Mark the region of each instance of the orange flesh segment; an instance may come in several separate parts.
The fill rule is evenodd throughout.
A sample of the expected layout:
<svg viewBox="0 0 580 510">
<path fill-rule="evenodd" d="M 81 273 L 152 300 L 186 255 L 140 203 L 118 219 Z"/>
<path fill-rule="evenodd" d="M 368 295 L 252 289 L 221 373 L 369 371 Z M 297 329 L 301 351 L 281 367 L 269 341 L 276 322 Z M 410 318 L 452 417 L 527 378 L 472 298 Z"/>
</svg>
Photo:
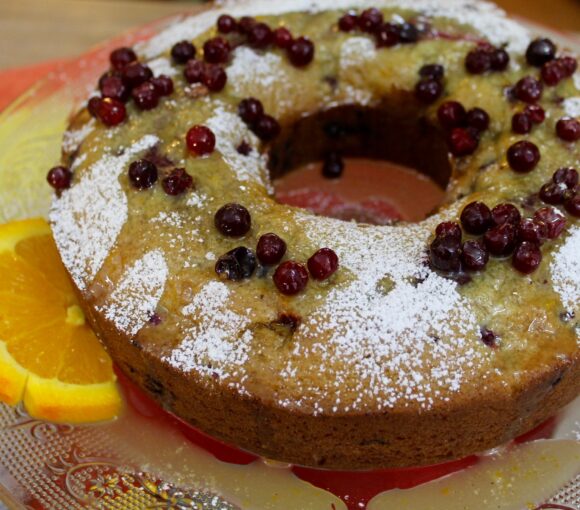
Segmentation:
<svg viewBox="0 0 580 510">
<path fill-rule="evenodd" d="M 61 262 L 47 223 L 43 220 L 27 220 L 0 226 L 0 360 L 0 400 L 13 405 L 23 400 L 28 412 L 34 417 L 58 421 L 83 422 L 110 419 L 119 413 L 121 402 L 111 361 L 91 329 L 86 324 L 72 285 Z"/>
</svg>

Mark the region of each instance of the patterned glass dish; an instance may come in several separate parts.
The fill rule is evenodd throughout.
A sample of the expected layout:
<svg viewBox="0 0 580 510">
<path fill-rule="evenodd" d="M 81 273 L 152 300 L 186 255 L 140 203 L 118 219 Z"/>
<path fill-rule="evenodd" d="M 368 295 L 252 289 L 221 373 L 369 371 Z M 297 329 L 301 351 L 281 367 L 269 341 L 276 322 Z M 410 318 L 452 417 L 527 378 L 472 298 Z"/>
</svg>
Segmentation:
<svg viewBox="0 0 580 510">
<path fill-rule="evenodd" d="M 551 427 L 551 438 L 503 447 L 488 453 L 468 468 L 409 490 L 399 488 L 367 497 L 357 483 L 370 477 L 351 478 L 349 487 L 335 490 L 344 478 L 337 475 L 334 492 L 342 498 L 304 481 L 288 466 L 217 446 L 211 453 L 202 447 L 209 441 L 191 431 L 184 435 L 184 427 L 143 398 L 136 390 L 126 387 L 127 405 L 124 414 L 114 422 L 89 426 L 58 425 L 31 419 L 23 410 L 0 404 L 0 507 L 41 510 L 95 508 L 136 510 L 150 508 L 185 509 L 314 509 L 337 510 L 346 508 L 436 510 L 495 508 L 509 510 L 525 508 L 580 510 L 580 399 L 576 400 Z M 51 193 L 45 182 L 45 171 L 59 160 L 61 139 L 69 116 L 86 97 L 107 65 L 109 50 L 121 45 L 131 45 L 150 36 L 171 22 L 173 18 L 159 21 L 99 46 L 77 59 L 62 65 L 0 114 L 0 222 L 47 214 Z M 401 483 L 403 477 L 392 483 L 391 487 L 408 487 L 414 483 Z M 348 496 L 351 488 L 360 496 Z"/>
</svg>

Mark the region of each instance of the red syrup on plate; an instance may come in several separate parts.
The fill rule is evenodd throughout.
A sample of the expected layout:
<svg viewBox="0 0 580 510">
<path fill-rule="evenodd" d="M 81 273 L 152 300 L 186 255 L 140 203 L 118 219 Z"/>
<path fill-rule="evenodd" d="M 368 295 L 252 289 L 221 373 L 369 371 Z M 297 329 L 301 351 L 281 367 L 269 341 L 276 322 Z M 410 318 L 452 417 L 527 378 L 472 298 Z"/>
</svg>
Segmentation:
<svg viewBox="0 0 580 510">
<path fill-rule="evenodd" d="M 475 465 L 480 461 L 480 457 L 473 455 L 464 458 L 435 465 L 395 469 L 383 469 L 364 471 L 343 471 L 309 468 L 295 465 L 289 467 L 297 477 L 317 487 L 328 491 L 343 500 L 349 510 L 360 510 L 366 508 L 366 504 L 374 497 L 383 492 L 394 489 L 408 489 L 454 473 Z M 128 405 L 141 416 L 177 430 L 191 443 L 209 453 L 222 462 L 239 465 L 247 465 L 260 459 L 260 457 L 225 443 L 202 432 L 162 408 L 127 378 L 118 368 L 117 371 L 119 382 L 123 388 Z M 556 419 L 552 418 L 533 430 L 515 439 L 515 443 L 520 443 L 550 438 L 556 426 Z"/>
<path fill-rule="evenodd" d="M 346 159 L 343 175 L 337 179 L 323 178 L 320 163 L 309 164 L 282 177 L 275 182 L 276 197 L 279 202 L 303 208 L 320 215 L 380 225 L 392 224 L 397 221 L 419 221 L 425 218 L 443 201 L 444 191 L 427 177 L 413 170 L 387 162 L 361 159 Z M 343 500 L 349 510 L 362 510 L 375 495 L 394 489 L 408 489 L 462 470 L 479 463 L 480 457 L 474 455 L 436 465 L 396 469 L 384 469 L 365 471 L 338 471 L 297 466 L 289 467 L 297 477 L 317 487 L 328 491 Z M 244 466 L 259 460 L 258 456 L 229 445 L 207 435 L 163 409 L 118 371 L 120 384 L 124 387 L 128 403 L 142 416 L 159 421 L 176 429 L 190 442 L 208 452 L 220 461 Z M 517 443 L 549 438 L 554 430 L 556 421 L 552 419 L 514 441 Z"/>
</svg>

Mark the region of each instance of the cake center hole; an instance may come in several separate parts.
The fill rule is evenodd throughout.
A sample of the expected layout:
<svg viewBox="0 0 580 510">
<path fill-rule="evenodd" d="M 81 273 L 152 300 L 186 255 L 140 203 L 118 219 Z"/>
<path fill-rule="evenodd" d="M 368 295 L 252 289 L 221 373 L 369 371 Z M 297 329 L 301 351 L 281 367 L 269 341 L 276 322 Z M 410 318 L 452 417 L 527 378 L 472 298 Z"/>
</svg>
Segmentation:
<svg viewBox="0 0 580 510">
<path fill-rule="evenodd" d="M 282 135 L 270 151 L 270 167 L 277 199 L 281 203 L 303 208 L 320 215 L 338 218 L 343 220 L 382 225 L 401 221 L 419 222 L 435 212 L 445 199 L 445 191 L 451 175 L 451 171 L 446 142 L 438 129 L 425 121 L 417 111 L 412 110 L 414 102 L 409 100 L 407 106 L 387 103 L 379 108 L 366 108 L 358 106 L 342 106 L 307 117 L 283 129 Z M 339 155 L 345 166 L 339 178 L 328 178 L 323 175 L 323 161 L 331 155 Z"/>
</svg>

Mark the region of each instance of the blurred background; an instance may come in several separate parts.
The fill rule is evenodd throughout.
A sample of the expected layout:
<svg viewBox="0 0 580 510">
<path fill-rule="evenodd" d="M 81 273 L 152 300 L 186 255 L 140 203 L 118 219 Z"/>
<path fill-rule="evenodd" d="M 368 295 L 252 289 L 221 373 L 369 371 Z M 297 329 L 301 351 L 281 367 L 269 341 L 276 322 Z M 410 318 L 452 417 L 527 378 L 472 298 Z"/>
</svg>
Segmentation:
<svg viewBox="0 0 580 510">
<path fill-rule="evenodd" d="M 167 16 L 193 9 L 202 2 L 192 0 L 13 0 L 0 0 L 0 69 L 27 66 L 49 60 L 61 59 L 78 55 L 97 43 L 131 28 Z M 580 0 L 495 0 L 498 4 L 511 14 L 563 31 L 580 33 Z"/>
</svg>

